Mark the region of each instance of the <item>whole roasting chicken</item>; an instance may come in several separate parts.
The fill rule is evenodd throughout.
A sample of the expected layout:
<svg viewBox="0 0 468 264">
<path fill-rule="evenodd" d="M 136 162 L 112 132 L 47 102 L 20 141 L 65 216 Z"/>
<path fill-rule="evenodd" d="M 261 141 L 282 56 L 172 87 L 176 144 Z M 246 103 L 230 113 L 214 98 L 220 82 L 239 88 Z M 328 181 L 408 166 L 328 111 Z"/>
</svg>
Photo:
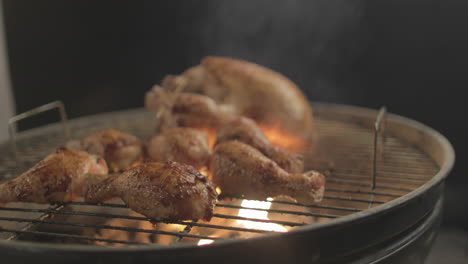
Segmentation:
<svg viewBox="0 0 468 264">
<path fill-rule="evenodd" d="M 140 140 L 133 136 L 119 131 L 115 129 L 105 129 L 94 132 L 80 141 L 73 141 L 68 143 L 67 146 L 69 148 L 86 151 L 88 153 L 97 155 L 104 158 L 108 165 L 110 170 L 115 172 L 124 170 L 132 166 L 136 162 L 142 159 L 144 154 L 143 145 Z"/>
<path fill-rule="evenodd" d="M 102 177 L 94 182 L 89 183 L 85 197 L 85 201 L 93 203 L 101 202 L 114 197 L 120 197 L 132 210 L 154 219 L 185 220 L 204 219 L 209 221 L 212 217 L 217 195 L 210 181 L 206 177 L 202 175 L 192 166 L 171 161 L 166 162 L 146 162 L 128 170 L 116 177 Z"/>
<path fill-rule="evenodd" d="M 290 197 L 303 204 L 310 204 L 321 201 L 323 196 L 325 183 L 325 177 L 317 171 L 310 171 L 303 173 L 289 173 L 284 170 L 273 161 L 251 146 L 238 141 L 227 141 L 216 146 L 214 152 L 210 165 L 211 175 L 214 183 L 221 188 L 223 196 L 242 196 L 248 199 L 258 199 L 262 200 L 271 197 L 285 196 Z"/>
<path fill-rule="evenodd" d="M 147 151 L 150 158 L 155 161 L 175 161 L 191 165 L 198 169 L 206 167 L 211 154 L 208 144 L 208 139 L 207 134 L 194 128 L 178 127 L 174 128 L 165 129 L 161 134 L 153 137 L 150 141 L 147 147 Z"/>
<path fill-rule="evenodd" d="M 11 202 L 25 202 L 44 203 L 67 202 L 83 195 L 85 184 L 92 175 L 105 175 L 109 172 L 104 160 L 88 153 L 80 151 L 64 149 L 59 149 L 57 152 L 49 155 L 31 168 L 16 178 L 0 185 L 0 202 L 4 203 Z"/>
<path fill-rule="evenodd" d="M 235 140 L 245 143 L 253 147 L 278 164 L 281 168 L 290 173 L 299 173 L 303 171 L 303 159 L 302 155 L 284 150 L 284 149 L 271 144 L 262 131 L 252 119 L 241 117 L 233 119 L 222 126 L 217 132 L 217 139 L 216 144 L 219 144 L 223 142 Z"/>
<path fill-rule="evenodd" d="M 313 117 L 311 109 L 307 100 L 299 88 L 287 78 L 279 73 L 250 62 L 223 57 L 210 57 L 202 59 L 201 64 L 188 69 L 180 75 L 174 76 L 167 76 L 162 83 L 163 87 L 168 90 L 175 90 L 179 87 L 185 92 L 200 93 L 210 97 L 222 107 L 223 111 L 248 117 L 258 122 L 261 127 L 273 127 L 284 133 L 301 139 L 305 142 L 311 144 L 314 139 Z"/>
</svg>

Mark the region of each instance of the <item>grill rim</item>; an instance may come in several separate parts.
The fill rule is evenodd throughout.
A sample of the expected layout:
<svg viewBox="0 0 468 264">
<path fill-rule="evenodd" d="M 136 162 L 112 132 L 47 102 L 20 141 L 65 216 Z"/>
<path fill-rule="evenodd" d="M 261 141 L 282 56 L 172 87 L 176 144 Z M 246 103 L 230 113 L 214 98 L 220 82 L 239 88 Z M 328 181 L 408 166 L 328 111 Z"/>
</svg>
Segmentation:
<svg viewBox="0 0 468 264">
<path fill-rule="evenodd" d="M 387 121 L 405 126 L 427 135 L 442 148 L 439 150 L 443 153 L 444 161 L 439 165 L 439 170 L 432 178 L 420 186 L 410 192 L 390 201 L 365 210 L 353 213 L 323 222 L 300 226 L 286 233 L 268 233 L 261 236 L 247 239 L 225 239 L 219 240 L 212 244 L 201 247 L 197 246 L 196 242 L 176 243 L 170 245 L 148 244 L 135 246 L 115 247 L 103 247 L 94 245 L 66 244 L 49 243 L 13 240 L 0 240 L 0 247 L 16 248 L 22 250 L 50 250 L 54 251 L 93 252 L 143 252 L 161 249 L 166 250 L 221 247 L 227 245 L 240 244 L 247 241 L 254 243 L 260 243 L 265 240 L 289 237 L 308 232 L 316 232 L 363 220 L 370 216 L 376 217 L 387 212 L 392 209 L 396 209 L 428 192 L 433 188 L 435 188 L 446 178 L 453 167 L 455 162 L 455 152 L 451 144 L 446 137 L 434 129 L 418 121 L 392 113 L 387 113 Z M 343 113 L 352 112 L 354 116 L 358 116 L 372 120 L 377 116 L 378 112 L 377 110 L 356 106 L 340 104 L 326 103 L 311 103 L 315 113 L 326 112 L 330 110 Z M 86 120 L 99 119 L 105 116 L 119 114 L 128 114 L 132 112 L 140 112 L 145 109 L 143 107 L 124 110 L 101 113 L 72 119 L 70 123 Z M 42 130 L 50 126 L 55 126 L 61 124 L 50 124 L 18 133 L 18 139 L 35 135 L 40 134 Z M 435 160 L 432 156 L 431 160 Z"/>
</svg>

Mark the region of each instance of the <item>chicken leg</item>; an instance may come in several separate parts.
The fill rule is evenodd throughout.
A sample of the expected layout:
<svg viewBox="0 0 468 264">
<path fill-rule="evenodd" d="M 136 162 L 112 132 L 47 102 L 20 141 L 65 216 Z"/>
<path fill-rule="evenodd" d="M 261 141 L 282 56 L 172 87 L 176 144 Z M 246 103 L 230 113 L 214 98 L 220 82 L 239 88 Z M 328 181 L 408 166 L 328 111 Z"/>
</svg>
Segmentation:
<svg viewBox="0 0 468 264">
<path fill-rule="evenodd" d="M 149 157 L 155 161 L 175 161 L 191 165 L 198 169 L 206 166 L 211 154 L 208 144 L 208 136 L 203 132 L 192 128 L 178 127 L 176 128 L 172 128 L 166 129 L 159 135 L 153 137 L 150 141 L 147 148 Z"/>
<path fill-rule="evenodd" d="M 242 196 L 248 199 L 265 199 L 269 197 L 288 196 L 303 204 L 310 204 L 321 201 L 324 191 L 325 177 L 317 171 L 310 171 L 303 173 L 289 173 L 282 169 L 273 161 L 254 148 L 244 143 L 237 141 L 227 141 L 216 146 L 214 152 L 210 165 L 211 175 L 214 183 L 221 188 L 222 195 L 231 196 Z"/>
<path fill-rule="evenodd" d="M 97 155 L 105 159 L 110 169 L 115 172 L 127 169 L 143 157 L 143 145 L 140 140 L 133 136 L 119 131 L 115 129 L 105 129 L 94 132 L 80 141 L 73 141 L 68 143 L 67 146 L 69 148 L 86 151 L 88 153 Z"/>
<path fill-rule="evenodd" d="M 184 220 L 204 219 L 209 221 L 212 217 L 217 195 L 210 181 L 191 166 L 175 162 L 169 161 L 167 162 L 146 162 L 126 171 L 122 174 L 116 177 L 103 177 L 93 182 L 89 182 L 85 197 L 85 201 L 93 203 L 101 202 L 114 197 L 120 197 L 129 207 L 135 211 L 153 219 Z"/>
<path fill-rule="evenodd" d="M 91 155 L 85 152 L 65 149 L 60 149 L 55 153 L 51 154 L 31 168 L 16 178 L 0 185 L 0 202 L 23 202 L 46 203 L 67 202 L 83 195 L 85 184 L 91 174 L 101 175 L 106 175 L 108 171 L 106 164 L 104 160 Z"/>
<path fill-rule="evenodd" d="M 290 173 L 299 173 L 303 171 L 303 157 L 299 154 L 287 151 L 270 143 L 262 131 L 253 120 L 243 117 L 238 117 L 222 126 L 218 131 L 216 144 L 219 144 L 223 142 L 234 140 L 240 141 L 253 147 L 260 151 L 267 157 L 271 159 L 278 164 L 281 168 Z"/>
</svg>

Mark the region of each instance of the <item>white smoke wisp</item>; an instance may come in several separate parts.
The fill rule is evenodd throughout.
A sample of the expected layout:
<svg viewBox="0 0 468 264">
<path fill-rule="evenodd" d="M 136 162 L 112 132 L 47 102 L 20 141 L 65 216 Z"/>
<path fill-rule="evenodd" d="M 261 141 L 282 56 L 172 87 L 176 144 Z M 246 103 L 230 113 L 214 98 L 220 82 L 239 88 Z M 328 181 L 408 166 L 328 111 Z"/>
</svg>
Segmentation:
<svg viewBox="0 0 468 264">
<path fill-rule="evenodd" d="M 213 0 L 208 3 L 200 24 L 199 41 L 198 45 L 202 50 L 199 54 L 209 54 L 227 56 L 249 60 L 281 72 L 298 84 L 307 94 L 320 95 L 323 100 L 332 99 L 339 100 L 336 88 L 336 79 L 344 67 L 348 67 L 363 49 L 361 39 L 363 6 L 362 1 L 336 0 L 297 0 L 271 1 L 263 0 L 241 1 Z M 193 58 L 194 62 L 201 58 Z"/>
</svg>

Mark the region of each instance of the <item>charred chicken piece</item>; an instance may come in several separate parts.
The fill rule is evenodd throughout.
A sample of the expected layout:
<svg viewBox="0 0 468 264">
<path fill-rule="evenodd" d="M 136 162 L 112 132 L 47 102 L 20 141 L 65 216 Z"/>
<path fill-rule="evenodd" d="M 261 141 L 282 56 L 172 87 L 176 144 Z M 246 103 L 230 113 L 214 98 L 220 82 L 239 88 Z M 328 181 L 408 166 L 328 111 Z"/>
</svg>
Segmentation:
<svg viewBox="0 0 468 264">
<path fill-rule="evenodd" d="M 88 152 L 88 153 L 97 155 L 105 159 L 111 171 L 117 172 L 118 171 L 122 171 L 129 168 L 136 162 L 142 159 L 144 153 L 143 149 L 143 145 L 140 140 L 133 136 L 119 131 L 115 129 L 106 129 L 97 131 L 89 135 L 79 142 L 68 142 L 67 147 L 74 149 L 82 150 Z"/>
<path fill-rule="evenodd" d="M 303 157 L 299 154 L 287 151 L 270 143 L 262 131 L 253 120 L 243 117 L 238 117 L 222 126 L 218 131 L 216 144 L 233 140 L 240 141 L 253 147 L 278 164 L 281 168 L 290 173 L 298 173 L 303 172 Z"/>
<path fill-rule="evenodd" d="M 155 161 L 175 161 L 191 165 L 198 169 L 206 166 L 211 154 L 208 144 L 208 139 L 207 134 L 196 129 L 190 128 L 179 127 L 173 128 L 166 129 L 159 135 L 153 137 L 150 141 L 147 147 L 148 154 L 151 159 Z"/>
<path fill-rule="evenodd" d="M 303 173 L 289 173 L 282 169 L 273 161 L 254 148 L 244 143 L 237 141 L 229 141 L 216 146 L 214 152 L 210 165 L 213 181 L 216 185 L 220 187 L 223 195 L 230 196 L 242 196 L 248 199 L 258 199 L 262 200 L 268 197 L 288 196 L 304 204 L 310 204 L 321 201 L 324 191 L 325 177 L 317 171 L 311 171 Z"/>
<path fill-rule="evenodd" d="M 298 87 L 287 78 L 279 73 L 250 62 L 223 57 L 210 57 L 203 58 L 200 65 L 195 66 L 176 76 L 167 76 L 163 81 L 162 86 L 169 91 L 181 86 L 183 91 L 203 94 L 211 98 L 223 108 L 232 114 L 245 116 L 253 119 L 262 126 L 271 127 L 276 127 L 287 134 L 300 138 L 306 143 L 310 143 L 314 140 L 313 119 L 312 111 L 306 98 Z"/>
<path fill-rule="evenodd" d="M 85 201 L 94 203 L 101 202 L 114 197 L 120 197 L 131 209 L 148 217 L 155 219 L 182 220 L 204 219 L 209 221 L 212 217 L 217 195 L 210 181 L 190 165 L 170 161 L 168 162 L 146 162 L 126 171 L 117 177 L 103 177 L 88 185 Z"/>
<path fill-rule="evenodd" d="M 0 202 L 25 202 L 44 203 L 67 202 L 83 195 L 85 184 L 92 175 L 105 175 L 109 172 L 104 160 L 96 157 L 85 152 L 65 149 L 60 149 L 55 153 L 51 154 L 31 168 L 16 178 L 0 185 Z"/>
</svg>

